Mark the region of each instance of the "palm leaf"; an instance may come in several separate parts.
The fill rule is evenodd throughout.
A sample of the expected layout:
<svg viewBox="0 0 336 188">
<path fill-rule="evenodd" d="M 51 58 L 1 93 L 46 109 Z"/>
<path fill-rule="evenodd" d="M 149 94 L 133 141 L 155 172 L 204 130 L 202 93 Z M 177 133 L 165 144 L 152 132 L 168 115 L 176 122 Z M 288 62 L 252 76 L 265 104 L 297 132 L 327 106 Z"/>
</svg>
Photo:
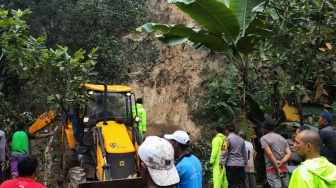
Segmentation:
<svg viewBox="0 0 336 188">
<path fill-rule="evenodd" d="M 171 25 L 152 23 L 147 23 L 135 29 L 135 33 L 140 33 L 145 31 L 149 33 L 156 31 L 162 32 L 163 33 L 156 36 L 159 40 L 166 44 L 170 45 L 174 45 L 183 43 L 189 40 L 192 42 L 194 47 L 198 49 L 210 49 L 218 52 L 222 52 L 228 49 L 228 44 L 219 36 L 217 36 L 205 30 L 199 29 L 195 29 L 187 27 L 183 25 Z"/>
<path fill-rule="evenodd" d="M 238 20 L 234 14 L 224 3 L 217 0 L 197 0 L 193 1 L 187 0 L 173 0 L 175 1 L 170 1 L 187 14 L 194 20 L 199 24 L 206 30 L 215 35 L 222 37 L 229 42 L 234 43 L 238 37 L 240 30 Z"/>
<path fill-rule="evenodd" d="M 262 0 L 231 0 L 229 6 L 230 4 L 229 8 L 232 10 L 236 17 L 240 26 L 241 31 L 243 36 L 245 35 L 245 31 L 246 27 L 248 24 L 247 22 L 248 18 L 249 15 L 247 14 L 251 13 L 252 9 L 264 1 Z"/>
<path fill-rule="evenodd" d="M 251 54 L 253 50 L 256 45 L 257 44 L 261 41 L 265 40 L 272 32 L 272 31 L 267 30 L 263 22 L 257 19 L 255 19 L 251 21 L 248 26 L 247 26 L 245 35 L 240 38 L 237 42 L 236 45 L 238 49 L 238 51 L 245 55 Z"/>
</svg>

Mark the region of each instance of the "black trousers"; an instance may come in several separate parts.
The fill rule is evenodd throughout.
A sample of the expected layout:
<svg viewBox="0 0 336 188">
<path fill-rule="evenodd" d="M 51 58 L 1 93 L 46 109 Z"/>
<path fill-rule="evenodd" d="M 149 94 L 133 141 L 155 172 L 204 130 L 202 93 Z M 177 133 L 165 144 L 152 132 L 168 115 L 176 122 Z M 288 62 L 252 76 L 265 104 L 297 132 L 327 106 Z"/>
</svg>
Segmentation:
<svg viewBox="0 0 336 188">
<path fill-rule="evenodd" d="M 246 188 L 245 181 L 245 172 L 244 167 L 240 166 L 226 166 L 226 173 L 228 184 L 228 188 Z"/>
</svg>

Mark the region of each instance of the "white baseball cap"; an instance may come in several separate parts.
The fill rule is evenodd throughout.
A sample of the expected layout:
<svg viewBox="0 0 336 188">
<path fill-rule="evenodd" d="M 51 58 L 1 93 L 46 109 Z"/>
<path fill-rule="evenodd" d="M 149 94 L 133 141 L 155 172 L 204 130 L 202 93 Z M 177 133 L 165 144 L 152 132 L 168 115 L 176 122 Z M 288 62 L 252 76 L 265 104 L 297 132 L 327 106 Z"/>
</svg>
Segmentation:
<svg viewBox="0 0 336 188">
<path fill-rule="evenodd" d="M 174 150 L 171 144 L 166 140 L 162 138 L 155 136 L 148 136 L 145 140 L 140 146 L 138 152 L 139 156 L 142 161 L 146 165 L 149 172 L 153 180 L 157 185 L 161 186 L 165 186 L 177 184 L 180 180 L 178 173 L 174 164 Z"/>
<path fill-rule="evenodd" d="M 188 133 L 184 131 L 179 130 L 177 131 L 176 131 L 172 134 L 165 134 L 164 137 L 165 139 L 170 140 L 174 140 L 181 144 L 185 145 L 189 145 L 190 143 L 190 139 Z"/>
</svg>

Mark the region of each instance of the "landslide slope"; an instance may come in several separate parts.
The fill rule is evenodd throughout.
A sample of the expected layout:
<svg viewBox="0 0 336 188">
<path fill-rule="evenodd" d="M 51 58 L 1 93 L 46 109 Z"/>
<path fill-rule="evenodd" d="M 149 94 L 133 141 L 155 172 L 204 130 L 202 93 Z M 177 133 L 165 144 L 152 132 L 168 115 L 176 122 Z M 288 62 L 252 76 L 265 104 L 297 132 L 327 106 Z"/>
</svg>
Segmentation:
<svg viewBox="0 0 336 188">
<path fill-rule="evenodd" d="M 200 86 L 202 80 L 209 72 L 218 71 L 223 71 L 220 65 L 223 61 L 222 58 L 212 54 L 208 51 L 204 51 L 196 50 L 187 43 L 174 46 L 168 46 L 162 43 L 154 37 L 154 34 L 142 34 L 144 35 L 134 37 L 134 40 L 152 40 L 160 49 L 160 55 L 158 64 L 149 71 L 145 73 L 135 68 L 131 70 L 132 86 L 137 96 L 144 98 L 144 106 L 147 111 L 148 130 L 146 135 L 157 135 L 161 136 L 166 133 L 170 133 L 175 130 L 180 129 L 190 132 L 194 138 L 199 134 L 199 130 L 190 117 L 190 111 L 198 104 L 197 99 L 197 95 L 202 92 Z M 174 5 L 170 4 L 165 0 L 154 1 L 150 0 L 148 4 L 150 11 L 150 22 L 172 24 L 184 24 L 191 27 L 199 28 L 199 26 L 185 14 Z"/>
</svg>

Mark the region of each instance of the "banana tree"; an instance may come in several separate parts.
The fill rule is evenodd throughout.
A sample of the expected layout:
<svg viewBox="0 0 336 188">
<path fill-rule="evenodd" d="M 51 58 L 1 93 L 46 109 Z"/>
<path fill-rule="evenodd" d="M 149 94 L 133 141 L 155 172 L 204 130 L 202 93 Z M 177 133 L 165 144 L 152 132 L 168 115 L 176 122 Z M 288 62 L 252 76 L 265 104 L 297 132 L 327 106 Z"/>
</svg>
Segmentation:
<svg viewBox="0 0 336 188">
<path fill-rule="evenodd" d="M 194 28 L 188 27 L 182 24 L 171 25 L 155 23 L 147 23 L 135 29 L 136 33 L 146 32 L 151 33 L 157 31 L 162 33 L 155 36 L 162 42 L 169 45 L 175 45 L 190 41 L 195 49 L 205 50 L 209 50 L 221 53 L 227 57 L 234 64 L 238 70 L 238 81 L 243 83 L 238 83 L 237 92 L 241 102 L 244 111 L 246 107 L 246 95 L 248 88 L 248 71 L 249 67 L 252 62 L 253 52 L 254 46 L 266 38 L 269 32 L 261 21 L 252 13 L 260 11 L 262 0 L 176 0 L 168 0 L 169 3 L 173 3 L 181 10 L 187 14 L 203 28 Z"/>
</svg>

